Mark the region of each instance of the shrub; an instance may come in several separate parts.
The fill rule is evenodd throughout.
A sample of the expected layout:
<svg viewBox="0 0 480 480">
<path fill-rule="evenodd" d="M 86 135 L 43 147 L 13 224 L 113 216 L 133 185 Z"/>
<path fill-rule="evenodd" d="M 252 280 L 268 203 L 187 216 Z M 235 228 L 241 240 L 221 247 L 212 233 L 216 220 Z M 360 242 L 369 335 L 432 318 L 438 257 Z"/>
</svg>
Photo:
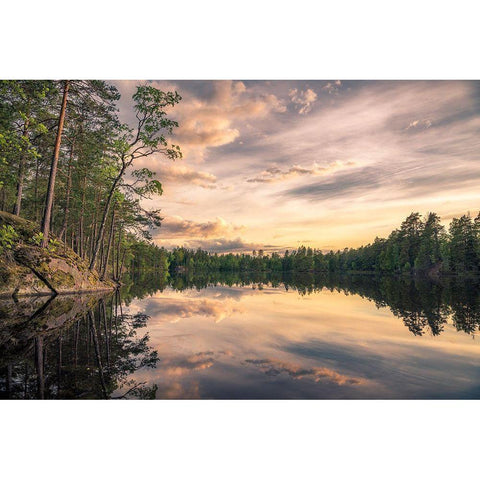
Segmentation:
<svg viewBox="0 0 480 480">
<path fill-rule="evenodd" d="M 13 226 L 9 225 L 3 225 L 0 228 L 0 254 L 6 250 L 10 250 L 18 239 L 18 235 Z"/>
</svg>

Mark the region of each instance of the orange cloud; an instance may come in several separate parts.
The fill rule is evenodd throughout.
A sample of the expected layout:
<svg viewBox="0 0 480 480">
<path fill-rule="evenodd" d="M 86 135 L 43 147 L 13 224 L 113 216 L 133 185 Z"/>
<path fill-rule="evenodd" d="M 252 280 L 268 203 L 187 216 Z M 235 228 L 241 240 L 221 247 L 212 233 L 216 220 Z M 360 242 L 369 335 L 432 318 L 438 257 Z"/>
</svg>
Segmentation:
<svg viewBox="0 0 480 480">
<path fill-rule="evenodd" d="M 320 367 L 304 368 L 297 364 L 271 359 L 248 359 L 244 362 L 256 366 L 267 375 L 272 376 L 276 376 L 284 373 L 295 379 L 311 378 L 316 382 L 326 381 L 340 385 L 348 384 L 351 385 L 356 385 L 365 383 L 364 379 L 343 375 L 331 369 Z"/>
<path fill-rule="evenodd" d="M 222 355 L 231 356 L 230 352 L 221 351 L 217 352 L 211 351 L 205 351 L 203 352 L 198 352 L 188 356 L 168 358 L 163 361 L 161 366 L 162 374 L 170 376 L 183 376 L 193 372 L 209 369 L 214 365 L 217 358 Z"/>
<path fill-rule="evenodd" d="M 296 105 L 298 109 L 298 113 L 302 115 L 310 112 L 314 103 L 317 99 L 317 95 L 312 89 L 308 89 L 300 91 L 296 88 L 289 91 L 289 96 L 292 102 Z"/>
<path fill-rule="evenodd" d="M 206 99 L 200 99 L 196 97 L 188 98 L 188 94 L 175 110 L 175 115 L 178 119 L 180 126 L 176 133 L 175 142 L 181 145 L 186 159 L 203 160 L 207 148 L 221 146 L 234 142 L 240 135 L 239 129 L 235 127 L 235 122 L 265 117 L 272 112 L 286 112 L 286 105 L 273 94 L 255 94 L 247 89 L 243 82 L 225 81 L 213 82 L 214 92 L 213 97 Z"/>
<path fill-rule="evenodd" d="M 229 301 L 217 300 L 207 298 L 201 299 L 195 299 L 187 298 L 177 299 L 165 297 L 157 297 L 151 300 L 145 310 L 150 317 L 158 317 L 163 322 L 175 323 L 180 320 L 199 316 L 212 318 L 217 323 L 231 316 L 235 313 L 243 311 L 238 306 Z"/>
<path fill-rule="evenodd" d="M 227 222 L 223 218 L 218 217 L 213 221 L 201 222 L 197 222 L 185 219 L 179 216 L 173 216 L 171 217 L 167 217 L 162 224 L 162 227 L 159 233 L 159 239 L 165 239 L 195 237 L 209 238 L 223 236 L 242 230 L 243 226 L 236 226 Z"/>
<path fill-rule="evenodd" d="M 181 184 L 193 184 L 203 188 L 210 188 L 208 189 L 216 188 L 217 177 L 211 173 L 193 170 L 185 165 L 168 164 L 170 165 L 163 165 L 156 168 L 157 175 L 160 181 L 165 182 Z"/>
</svg>

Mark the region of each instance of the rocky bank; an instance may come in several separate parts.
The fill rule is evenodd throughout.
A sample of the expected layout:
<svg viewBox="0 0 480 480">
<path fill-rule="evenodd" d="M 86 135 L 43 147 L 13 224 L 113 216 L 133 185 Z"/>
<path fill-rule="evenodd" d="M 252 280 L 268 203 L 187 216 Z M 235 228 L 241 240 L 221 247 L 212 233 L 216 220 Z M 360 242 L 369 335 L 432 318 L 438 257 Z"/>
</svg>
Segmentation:
<svg viewBox="0 0 480 480">
<path fill-rule="evenodd" d="M 108 281 L 101 281 L 97 272 L 89 270 L 88 264 L 71 249 L 57 239 L 53 240 L 47 248 L 42 248 L 38 245 L 40 232 L 39 227 L 35 224 L 12 214 L 0 211 L 0 229 L 9 228 L 9 232 L 14 231 L 14 240 L 7 244 L 0 244 L 0 297 L 28 295 L 49 295 L 90 292 L 115 289 L 115 283 Z"/>
</svg>

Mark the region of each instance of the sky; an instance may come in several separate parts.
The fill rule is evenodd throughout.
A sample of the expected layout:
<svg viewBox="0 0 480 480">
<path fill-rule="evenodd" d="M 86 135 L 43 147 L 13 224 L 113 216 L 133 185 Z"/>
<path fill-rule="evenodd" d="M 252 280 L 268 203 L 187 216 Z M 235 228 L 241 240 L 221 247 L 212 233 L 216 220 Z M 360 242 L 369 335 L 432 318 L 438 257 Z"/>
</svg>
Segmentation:
<svg viewBox="0 0 480 480">
<path fill-rule="evenodd" d="M 218 252 L 282 251 L 303 245 L 328 251 L 370 243 L 378 236 L 385 237 L 413 211 L 438 213 L 446 225 L 454 217 L 470 212 L 475 216 L 480 208 L 480 81 L 205 81 L 179 81 L 148 81 L 157 88 L 178 91 L 183 100 L 168 112 L 180 124 L 170 141 L 181 146 L 183 159 L 172 162 L 159 154 L 143 159 L 137 166 L 152 169 L 163 185 L 164 195 L 144 202 L 145 207 L 160 208 L 164 219 L 162 226 L 152 234 L 156 244 L 169 248 L 178 245 Z M 113 81 L 122 95 L 119 106 L 121 120 L 134 123 L 132 95 L 139 81 Z"/>
</svg>

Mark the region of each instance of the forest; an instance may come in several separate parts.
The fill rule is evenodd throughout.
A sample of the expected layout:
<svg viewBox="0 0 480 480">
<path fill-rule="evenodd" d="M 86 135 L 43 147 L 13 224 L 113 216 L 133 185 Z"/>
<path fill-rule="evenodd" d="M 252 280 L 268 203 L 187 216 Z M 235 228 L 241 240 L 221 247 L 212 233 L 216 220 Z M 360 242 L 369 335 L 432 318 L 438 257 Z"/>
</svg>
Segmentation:
<svg viewBox="0 0 480 480">
<path fill-rule="evenodd" d="M 429 212 L 424 218 L 418 213 L 412 213 L 386 238 L 375 238 L 374 242 L 358 248 L 346 248 L 342 250 L 325 252 L 321 250 L 302 246 L 295 250 L 287 250 L 282 254 L 275 252 L 266 255 L 263 250 L 254 251 L 250 254 L 210 254 L 206 251 L 189 249 L 181 247 L 169 252 L 158 248 L 157 257 L 158 264 L 171 271 L 254 271 L 289 272 L 362 272 L 400 274 L 476 274 L 480 272 L 480 214 L 473 219 L 469 214 L 453 219 L 447 229 L 441 224 L 439 215 Z"/>
<path fill-rule="evenodd" d="M 120 122 L 118 106 L 120 95 L 116 87 L 104 81 L 78 80 L 0 81 L 0 209 L 36 223 L 42 229 L 30 241 L 44 248 L 59 241 L 71 248 L 103 277 L 119 281 L 123 271 L 156 270 L 173 273 L 217 271 L 324 272 L 370 272 L 404 274 L 426 273 L 445 274 L 475 274 L 480 272 L 480 216 L 473 218 L 468 214 L 453 219 L 447 229 L 443 226 L 437 213 L 429 213 L 423 217 L 418 213 L 412 213 L 386 238 L 377 238 L 370 244 L 360 247 L 328 252 L 308 247 L 266 254 L 263 250 L 246 253 L 217 254 L 180 247 L 167 251 L 151 242 L 151 230 L 162 225 L 160 210 L 145 210 L 141 200 L 162 194 L 162 185 L 153 171 L 143 166 L 142 159 L 154 155 L 157 161 L 182 159 L 181 147 L 168 142 L 179 124 L 169 116 L 171 111 L 182 99 L 178 92 L 164 92 L 147 84 L 138 86 L 131 100 L 135 121 L 132 125 Z M 13 247 L 18 236 L 11 225 L 0 225 L 0 253 Z"/>
<path fill-rule="evenodd" d="M 160 226 L 162 220 L 159 210 L 145 210 L 140 200 L 162 194 L 162 186 L 152 170 L 139 166 L 139 161 L 154 154 L 156 159 L 176 160 L 182 158 L 180 147 L 168 141 L 179 124 L 169 117 L 169 111 L 182 100 L 178 92 L 164 92 L 147 84 L 138 86 L 130 102 L 136 118 L 132 124 L 122 123 L 119 118 L 118 103 L 120 95 L 116 87 L 104 81 L 81 80 L 47 81 L 26 80 L 0 81 L 0 209 L 36 223 L 42 229 L 31 240 L 34 244 L 46 248 L 57 243 L 69 246 L 88 264 L 90 269 L 117 281 L 132 260 L 134 254 L 143 251 L 138 245 L 150 245 L 151 229 Z M 12 225 L 0 225 L 0 253 L 13 247 L 18 237 Z"/>
</svg>

